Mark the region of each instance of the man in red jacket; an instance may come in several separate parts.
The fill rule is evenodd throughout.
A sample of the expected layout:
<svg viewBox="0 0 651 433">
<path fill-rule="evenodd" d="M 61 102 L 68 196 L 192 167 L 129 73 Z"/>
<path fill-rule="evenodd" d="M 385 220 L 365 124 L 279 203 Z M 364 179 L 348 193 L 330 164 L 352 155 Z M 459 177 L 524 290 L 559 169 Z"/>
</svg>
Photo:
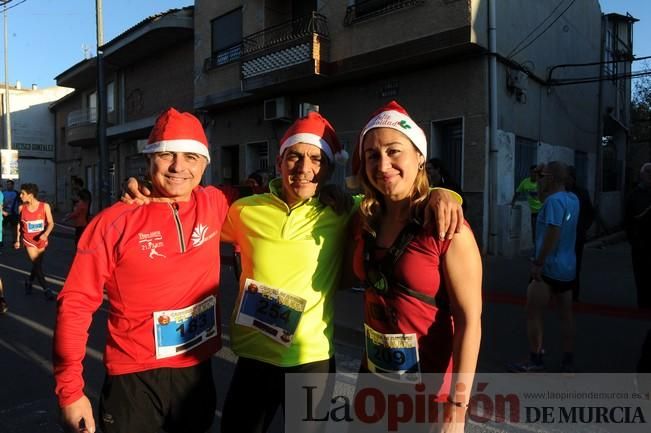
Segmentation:
<svg viewBox="0 0 651 433">
<path fill-rule="evenodd" d="M 58 298 L 59 306 L 54 339 L 54 370 L 57 394 L 65 425 L 74 431 L 94 432 L 96 428 L 91 404 L 83 390 L 82 363 L 86 349 L 88 328 L 106 293 L 109 305 L 108 334 L 104 358 L 107 374 L 101 396 L 99 413 L 102 431 L 106 433 L 150 431 L 187 432 L 205 432 L 212 423 L 216 405 L 216 398 L 210 358 L 221 346 L 221 330 L 219 312 L 220 233 L 228 208 L 227 199 L 214 187 L 202 188 L 199 184 L 210 158 L 207 140 L 200 122 L 191 114 L 169 109 L 158 118 L 145 148 L 152 188 L 152 202 L 144 207 L 117 203 L 98 214 L 84 231 L 66 283 Z"/>
</svg>

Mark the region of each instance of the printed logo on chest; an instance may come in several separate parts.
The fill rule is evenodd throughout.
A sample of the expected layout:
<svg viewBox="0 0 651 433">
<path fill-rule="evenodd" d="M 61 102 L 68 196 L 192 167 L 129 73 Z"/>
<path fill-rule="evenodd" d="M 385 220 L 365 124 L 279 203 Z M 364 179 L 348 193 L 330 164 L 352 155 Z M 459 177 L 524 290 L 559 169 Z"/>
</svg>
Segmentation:
<svg viewBox="0 0 651 433">
<path fill-rule="evenodd" d="M 198 247 L 211 239 L 217 234 L 216 230 L 209 234 L 209 226 L 202 224 L 198 224 L 194 229 L 191 238 L 192 244 L 194 247 Z"/>
<path fill-rule="evenodd" d="M 141 251 L 145 251 L 149 258 L 149 259 L 153 259 L 157 257 L 166 258 L 166 256 L 158 251 L 164 247 L 164 243 L 162 235 L 160 231 L 153 231 L 148 233 L 138 233 L 138 238 Z"/>
</svg>

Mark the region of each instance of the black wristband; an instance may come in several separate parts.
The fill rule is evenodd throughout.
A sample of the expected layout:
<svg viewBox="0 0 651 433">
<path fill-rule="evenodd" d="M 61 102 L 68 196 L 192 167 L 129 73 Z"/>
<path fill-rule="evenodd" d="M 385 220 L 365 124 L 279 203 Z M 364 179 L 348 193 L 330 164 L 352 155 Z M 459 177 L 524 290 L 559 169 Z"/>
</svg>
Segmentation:
<svg viewBox="0 0 651 433">
<path fill-rule="evenodd" d="M 468 404 L 452 400 L 451 396 L 448 396 L 447 400 L 447 404 L 448 403 L 457 407 L 466 409 L 468 408 Z"/>
</svg>

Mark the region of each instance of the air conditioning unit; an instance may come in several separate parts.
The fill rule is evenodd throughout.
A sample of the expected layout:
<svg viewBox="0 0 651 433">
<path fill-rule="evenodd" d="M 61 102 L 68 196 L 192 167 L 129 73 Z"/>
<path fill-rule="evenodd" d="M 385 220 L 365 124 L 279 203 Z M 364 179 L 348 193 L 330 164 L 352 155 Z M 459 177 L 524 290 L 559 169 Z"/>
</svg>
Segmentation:
<svg viewBox="0 0 651 433">
<path fill-rule="evenodd" d="M 264 101 L 264 120 L 290 119 L 290 105 L 288 99 L 285 97 L 276 97 L 278 98 L 269 99 Z"/>
</svg>

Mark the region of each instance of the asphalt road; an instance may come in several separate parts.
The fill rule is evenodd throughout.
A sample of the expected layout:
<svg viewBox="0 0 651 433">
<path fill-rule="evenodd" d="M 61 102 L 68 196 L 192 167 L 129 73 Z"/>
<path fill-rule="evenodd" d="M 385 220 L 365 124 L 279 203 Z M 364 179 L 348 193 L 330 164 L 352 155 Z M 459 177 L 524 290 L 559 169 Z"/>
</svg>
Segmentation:
<svg viewBox="0 0 651 433">
<path fill-rule="evenodd" d="M 56 311 L 56 303 L 46 300 L 38 285 L 31 295 L 25 295 L 23 281 L 29 273 L 30 266 L 24 250 L 11 250 L 7 241 L 0 255 L 0 275 L 4 282 L 10 312 L 0 316 L 0 433 L 57 433 L 63 431 L 58 423 L 58 407 L 54 397 L 51 361 L 51 341 Z M 577 355 L 579 368 L 585 372 L 632 372 L 638 357 L 640 343 L 651 322 L 632 310 L 621 310 L 612 306 L 630 304 L 632 285 L 628 262 L 629 258 L 626 244 L 616 244 L 603 249 L 595 248 L 586 252 L 586 296 L 590 302 L 600 302 L 603 307 L 579 310 L 577 317 Z M 497 300 L 493 298 L 484 304 L 482 343 L 478 371 L 503 373 L 505 362 L 521 357 L 526 351 L 525 318 L 523 304 L 513 297 Z M 337 294 L 336 333 L 336 352 L 338 372 L 343 373 L 337 387 L 350 388 L 355 383 L 353 373 L 358 371 L 362 340 L 360 331 L 361 293 L 343 291 Z M 232 267 L 222 264 L 222 317 L 224 328 L 224 348 L 212 358 L 218 392 L 218 409 L 215 424 L 209 432 L 217 432 L 224 394 L 228 386 L 236 358 L 229 348 L 228 323 L 235 296 L 235 284 Z M 105 339 L 107 312 L 104 305 L 96 314 L 89 335 L 89 343 L 84 366 L 87 394 L 96 404 L 104 376 L 102 356 Z M 75 253 L 71 234 L 57 230 L 46 253 L 44 268 L 52 288 L 59 292 Z M 491 258 L 489 263 L 492 274 L 488 276 L 485 289 L 489 297 L 497 286 L 502 294 L 517 293 L 521 281 L 527 277 L 527 259 L 511 259 Z M 555 429 L 476 423 L 468 422 L 466 432 L 503 432 L 526 431 L 551 432 Z M 268 433 L 278 433 L 283 431 L 279 416 Z M 550 314 L 550 335 L 558 334 L 556 319 Z M 224 247 L 223 254 L 228 255 L 229 247 Z M 556 348 L 550 344 L 550 352 Z"/>
</svg>

